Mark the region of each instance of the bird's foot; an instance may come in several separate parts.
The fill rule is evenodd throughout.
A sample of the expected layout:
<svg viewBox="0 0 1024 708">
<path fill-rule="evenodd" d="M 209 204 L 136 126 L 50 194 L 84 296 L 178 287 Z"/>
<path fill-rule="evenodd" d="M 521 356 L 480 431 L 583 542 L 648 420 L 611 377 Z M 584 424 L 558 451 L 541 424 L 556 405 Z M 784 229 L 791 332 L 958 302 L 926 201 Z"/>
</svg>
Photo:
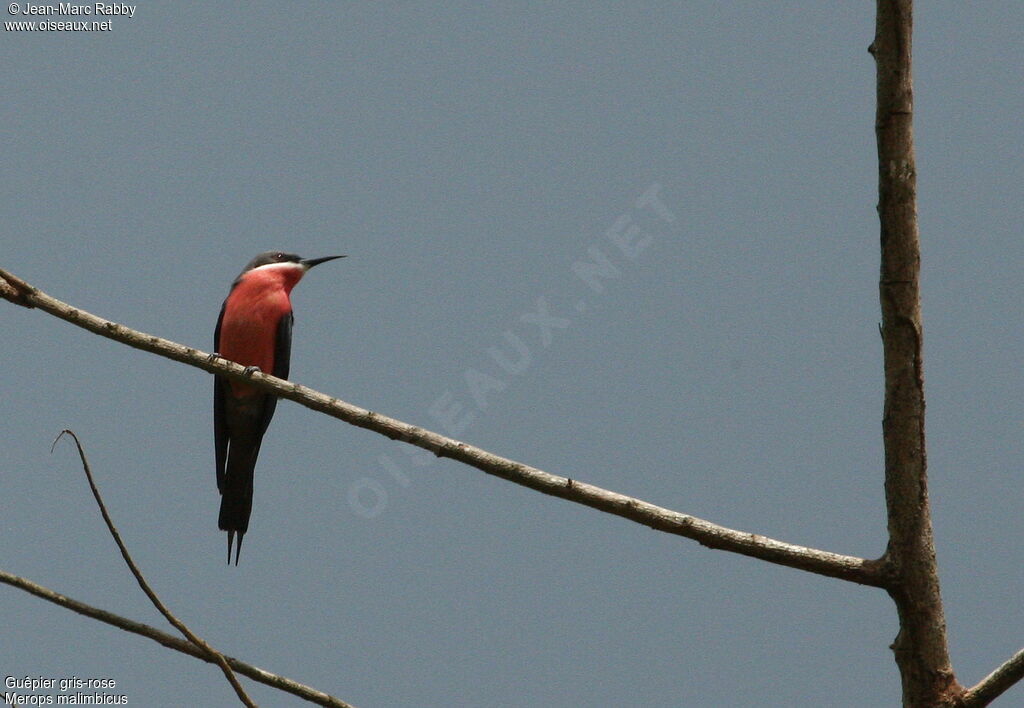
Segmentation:
<svg viewBox="0 0 1024 708">
<path fill-rule="evenodd" d="M 214 352 L 209 354 L 206 358 L 206 362 L 212 363 L 218 360 L 223 358 L 218 352 Z"/>
<path fill-rule="evenodd" d="M 253 366 L 246 366 L 243 372 L 246 376 L 250 377 L 256 372 L 262 373 L 260 367 L 252 365 Z"/>
</svg>

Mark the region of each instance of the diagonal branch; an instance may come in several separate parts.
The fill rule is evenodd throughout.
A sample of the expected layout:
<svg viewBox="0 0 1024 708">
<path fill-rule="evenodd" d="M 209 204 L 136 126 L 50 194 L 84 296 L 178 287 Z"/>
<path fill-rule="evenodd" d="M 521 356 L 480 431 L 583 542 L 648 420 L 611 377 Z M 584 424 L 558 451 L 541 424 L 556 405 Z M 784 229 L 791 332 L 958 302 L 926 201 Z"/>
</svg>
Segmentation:
<svg viewBox="0 0 1024 708">
<path fill-rule="evenodd" d="M 976 685 L 966 690 L 955 705 L 959 708 L 981 708 L 988 705 L 1010 688 L 1024 678 L 1024 649 L 1022 649 Z"/>
<path fill-rule="evenodd" d="M 224 656 L 195 634 L 168 609 L 147 582 L 130 555 L 106 508 L 92 475 L 90 467 L 79 439 L 73 431 L 65 429 L 55 438 L 51 452 L 61 437 L 67 434 L 74 440 L 92 493 L 105 523 L 121 554 L 140 587 L 160 613 L 184 636 L 199 649 L 203 650 L 212 661 L 218 665 L 243 704 L 252 708 L 256 708 L 256 704 L 250 698 L 238 681 L 236 676 L 225 660 Z"/>
<path fill-rule="evenodd" d="M 25 307 L 34 307 L 96 334 L 234 380 L 245 380 L 251 385 L 348 423 L 433 452 L 437 456 L 456 460 L 513 483 L 628 519 L 654 529 L 692 539 L 707 547 L 733 552 L 773 563 L 869 586 L 886 587 L 891 576 L 886 562 L 838 554 L 788 543 L 726 527 L 638 499 L 557 475 L 496 455 L 474 446 L 351 404 L 306 387 L 259 372 L 249 372 L 241 365 L 174 342 L 134 330 L 83 311 L 48 295 L 0 268 L 0 297 Z"/>
<path fill-rule="evenodd" d="M 190 642 L 168 634 L 150 626 L 92 606 L 58 593 L 53 590 L 16 575 L 0 570 L 0 582 L 25 591 L 42 599 L 80 614 L 129 632 L 148 638 L 166 647 L 213 664 L 213 660 L 207 653 Z M 265 685 L 284 691 L 310 702 L 331 708 L 354 708 L 349 704 L 334 697 L 288 678 L 270 672 L 229 656 L 224 656 L 226 663 L 235 671 Z"/>
</svg>

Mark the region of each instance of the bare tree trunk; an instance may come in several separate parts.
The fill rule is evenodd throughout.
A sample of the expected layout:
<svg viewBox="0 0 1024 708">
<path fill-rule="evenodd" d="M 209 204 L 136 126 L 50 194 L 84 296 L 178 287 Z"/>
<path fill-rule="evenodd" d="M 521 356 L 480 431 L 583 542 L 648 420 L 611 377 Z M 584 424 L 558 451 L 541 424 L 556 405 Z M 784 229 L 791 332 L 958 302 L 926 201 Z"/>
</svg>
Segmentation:
<svg viewBox="0 0 1024 708">
<path fill-rule="evenodd" d="M 880 291 L 885 383 L 883 430 L 885 454 L 885 487 L 890 538 L 886 558 L 894 575 L 888 589 L 898 609 L 900 630 L 892 647 L 901 674 L 904 706 L 916 708 L 941 704 L 961 690 L 954 677 L 949 658 L 928 501 L 925 435 L 925 409 L 919 281 L 920 257 L 916 207 L 916 175 L 913 140 L 913 95 L 911 61 L 913 0 L 877 0 L 876 35 L 870 50 L 877 64 L 877 99 L 876 128 L 879 168 L 879 205 L 881 252 Z"/>
</svg>

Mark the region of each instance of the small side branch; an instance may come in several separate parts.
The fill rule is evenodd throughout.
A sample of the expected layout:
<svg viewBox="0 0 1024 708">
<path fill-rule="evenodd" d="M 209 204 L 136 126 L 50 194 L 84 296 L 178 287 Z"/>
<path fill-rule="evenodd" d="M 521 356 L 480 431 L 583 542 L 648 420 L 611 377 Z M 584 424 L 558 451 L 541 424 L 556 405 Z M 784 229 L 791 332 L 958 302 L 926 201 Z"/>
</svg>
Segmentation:
<svg viewBox="0 0 1024 708">
<path fill-rule="evenodd" d="M 957 708 L 981 708 L 988 705 L 1014 685 L 1024 679 L 1024 649 L 1020 649 L 1016 654 L 981 681 L 975 686 L 965 690 L 958 703 L 956 703 Z"/>
<path fill-rule="evenodd" d="M 150 626 L 92 606 L 61 594 L 25 578 L 0 570 L 0 582 L 27 592 L 46 601 L 93 619 L 152 640 L 168 648 L 210 663 L 215 663 L 208 653 L 191 643 Z M 263 684 L 289 693 L 312 703 L 333 708 L 354 708 L 350 704 L 323 692 L 282 676 L 270 672 L 229 656 L 224 656 L 226 663 L 236 672 Z"/>
<path fill-rule="evenodd" d="M 230 684 L 243 704 L 252 708 L 256 708 L 256 704 L 251 699 L 238 681 L 233 671 L 227 663 L 224 656 L 195 634 L 169 610 L 148 583 L 130 555 L 117 530 L 107 510 L 91 473 L 90 467 L 80 441 L 72 430 L 64 429 L 54 441 L 53 446 L 66 434 L 74 440 L 91 490 L 105 523 L 121 554 L 140 587 L 160 613 L 194 645 L 206 653 L 207 657 L 219 666 Z"/>
<path fill-rule="evenodd" d="M 875 587 L 887 587 L 890 578 L 889 567 L 885 562 L 838 554 L 788 543 L 726 527 L 589 484 L 548 473 L 541 470 L 488 452 L 480 448 L 354 405 L 303 386 L 260 372 L 249 372 L 240 364 L 211 356 L 207 353 L 103 319 L 54 298 L 0 269 L 0 279 L 20 284 L 21 299 L 9 299 L 17 304 L 34 307 L 96 334 L 230 379 L 237 380 L 351 424 L 430 451 L 438 456 L 455 460 L 519 485 L 625 518 L 661 531 L 692 539 L 703 545 L 826 576 Z"/>
<path fill-rule="evenodd" d="M 2 272 L 0 275 L 0 297 L 18 305 L 28 308 L 35 307 L 30 301 L 30 296 L 34 289 L 24 281 L 10 273 Z"/>
</svg>

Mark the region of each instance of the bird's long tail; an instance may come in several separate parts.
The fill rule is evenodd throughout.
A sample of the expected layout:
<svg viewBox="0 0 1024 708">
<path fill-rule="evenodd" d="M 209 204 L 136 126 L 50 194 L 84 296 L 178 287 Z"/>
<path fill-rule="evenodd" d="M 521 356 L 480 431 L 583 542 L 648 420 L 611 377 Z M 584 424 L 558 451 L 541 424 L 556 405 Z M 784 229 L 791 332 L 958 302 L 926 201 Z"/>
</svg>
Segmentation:
<svg viewBox="0 0 1024 708">
<path fill-rule="evenodd" d="M 246 450 L 234 445 L 230 448 L 222 493 L 218 524 L 220 529 L 228 532 L 228 563 L 231 564 L 231 554 L 236 534 L 238 543 L 235 547 L 235 564 L 237 565 L 243 538 L 247 530 L 252 509 L 254 468 L 259 448 L 258 442 L 253 449 Z"/>
</svg>

